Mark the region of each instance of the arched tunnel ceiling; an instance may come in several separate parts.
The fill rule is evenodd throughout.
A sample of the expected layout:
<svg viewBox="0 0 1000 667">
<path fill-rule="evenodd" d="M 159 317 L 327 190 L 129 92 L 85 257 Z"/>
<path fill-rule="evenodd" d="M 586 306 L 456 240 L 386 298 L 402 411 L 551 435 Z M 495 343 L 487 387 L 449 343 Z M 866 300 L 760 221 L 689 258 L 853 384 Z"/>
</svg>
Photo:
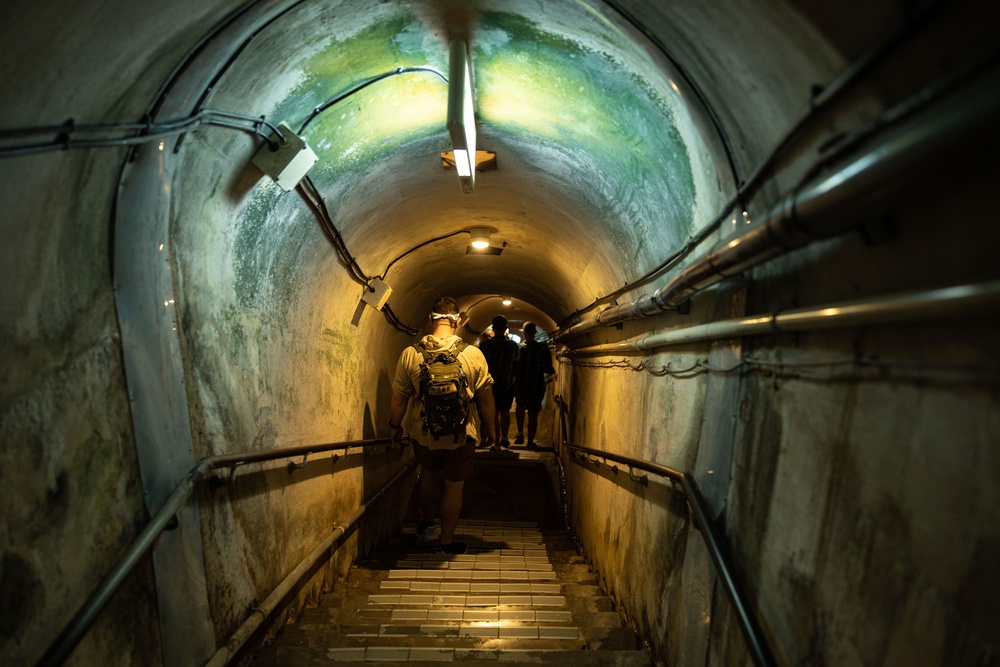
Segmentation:
<svg viewBox="0 0 1000 667">
<path fill-rule="evenodd" d="M 431 299 L 443 292 L 470 301 L 480 294 L 503 293 L 519 299 L 554 321 L 642 274 L 685 240 L 699 224 L 716 212 L 722 198 L 710 149 L 698 129 L 701 121 L 662 60 L 655 58 L 643 40 L 598 3 L 477 2 L 467 3 L 302 3 L 265 27 L 225 70 L 204 105 L 285 122 L 298 131 L 315 108 L 375 77 L 403 68 L 433 68 L 447 76 L 449 41 L 460 36 L 469 42 L 474 80 L 479 148 L 497 153 L 497 169 L 478 173 L 474 194 L 462 194 L 455 171 L 443 168 L 440 153 L 452 149 L 446 126 L 447 83 L 426 70 L 387 76 L 340 101 L 310 121 L 301 133 L 320 158 L 311 173 L 348 248 L 368 276 L 380 276 L 394 259 L 430 239 L 479 226 L 490 227 L 499 255 L 466 254 L 469 234 L 458 234 L 423 246 L 394 263 L 384 278 L 394 291 L 389 303 L 402 321 L 419 326 Z M 241 158 L 228 166 L 201 146 L 186 157 L 185 170 L 215 184 L 208 198 L 227 195 L 223 205 L 206 205 L 202 196 L 180 197 L 192 206 L 177 217 L 230 228 L 228 236 L 245 239 L 243 250 L 313 258 L 316 273 L 330 271 L 329 254 L 282 245 L 317 243 L 316 225 L 306 234 L 290 234 L 282 221 L 309 226 L 300 197 L 283 192 L 248 163 L 252 146 L 243 137 L 227 139 Z M 260 275 L 243 280 L 243 290 L 264 291 Z"/>
</svg>

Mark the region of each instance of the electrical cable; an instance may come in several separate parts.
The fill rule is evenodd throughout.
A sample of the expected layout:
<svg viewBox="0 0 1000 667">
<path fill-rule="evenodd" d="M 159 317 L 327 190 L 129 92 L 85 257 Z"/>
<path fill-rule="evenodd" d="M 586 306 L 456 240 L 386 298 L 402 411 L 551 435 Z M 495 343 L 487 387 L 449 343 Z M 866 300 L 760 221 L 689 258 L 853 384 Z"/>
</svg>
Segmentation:
<svg viewBox="0 0 1000 667">
<path fill-rule="evenodd" d="M 920 373 L 920 379 L 930 379 L 923 373 L 934 372 L 960 375 L 965 383 L 971 377 L 992 383 L 1000 381 L 1000 364 L 954 364 L 929 361 L 891 360 L 859 356 L 825 360 L 799 361 L 776 361 L 752 358 L 746 358 L 729 367 L 713 367 L 705 360 L 698 360 L 691 367 L 677 370 L 669 365 L 656 367 L 644 359 L 635 365 L 626 358 L 614 361 L 594 362 L 575 359 L 562 354 L 558 357 L 562 363 L 581 368 L 617 368 L 639 372 L 644 371 L 656 376 L 668 376 L 684 379 L 707 373 L 725 375 L 747 370 L 762 372 L 772 372 L 789 371 L 796 372 L 796 377 L 811 379 L 831 379 L 830 374 L 811 374 L 798 372 L 816 369 L 849 366 L 864 371 Z M 858 377 L 852 374 L 849 379 Z M 938 377 L 940 381 L 946 378 Z"/>
<path fill-rule="evenodd" d="M 384 281 L 389 270 L 394 264 L 411 253 L 425 246 L 438 241 L 443 240 L 462 233 L 470 233 L 469 230 L 459 230 L 429 239 L 409 249 L 389 262 L 382 274 L 381 273 L 380 279 Z"/>
<path fill-rule="evenodd" d="M 316 106 L 299 127 L 298 133 L 301 134 L 315 118 L 331 107 L 373 84 L 388 78 L 406 73 L 427 72 L 438 76 L 444 83 L 448 83 L 448 79 L 438 69 L 428 66 L 405 67 L 399 66 L 393 70 L 376 75 L 354 86 L 343 93 L 337 95 Z"/>
<path fill-rule="evenodd" d="M 307 176 L 298 185 L 296 189 L 310 205 L 328 238 L 353 279 L 360 284 L 368 288 L 372 278 L 363 271 L 355 259 L 350 253 L 342 236 L 334 223 L 324 200 L 311 177 Z"/>
<path fill-rule="evenodd" d="M 599 305 L 610 302 L 629 292 L 656 280 L 660 275 L 676 266 L 710 235 L 716 231 L 724 220 L 729 216 L 729 211 L 741 201 L 737 196 L 728 201 L 722 212 L 701 229 L 689 238 L 685 245 L 673 253 L 661 263 L 634 281 L 597 299 L 587 306 L 575 312 L 563 319 L 563 323 L 576 319 Z"/>
<path fill-rule="evenodd" d="M 365 286 L 367 290 L 372 290 L 370 285 L 374 278 L 365 274 L 349 251 L 341 235 L 337 229 L 322 197 L 312 180 L 307 176 L 297 188 L 315 213 L 325 234 L 332 244 L 354 280 Z M 409 73 L 427 72 L 438 76 L 445 84 L 449 80 L 437 69 L 427 66 L 406 67 L 400 66 L 395 69 L 372 77 L 327 100 L 314 108 L 299 127 L 298 134 L 302 134 L 307 127 L 321 114 L 342 101 L 375 83 L 394 76 Z M 388 304 L 384 304 L 381 311 L 386 320 L 395 328 L 410 335 L 416 335 L 421 330 L 401 322 Z M 383 282 L 389 270 L 395 263 L 416 250 L 426 245 L 468 231 L 461 230 L 428 240 L 412 248 L 390 261 L 379 278 Z"/>
<path fill-rule="evenodd" d="M 202 125 L 210 125 L 243 131 L 261 137 L 274 149 L 278 148 L 278 142 L 262 129 L 266 127 L 282 142 L 286 140 L 278 128 L 263 117 L 254 117 L 216 109 L 204 109 L 187 117 L 155 122 L 112 124 L 104 125 L 77 125 L 72 119 L 61 125 L 0 130 L 0 142 L 46 134 L 56 134 L 52 141 L 0 146 L 0 157 L 15 157 L 70 149 L 132 146 L 159 141 L 188 132 Z M 74 139 L 74 135 L 95 135 L 100 136 Z M 244 121 L 248 126 L 231 121 Z"/>
<path fill-rule="evenodd" d="M 316 217 L 324 234 L 334 248 L 341 262 L 347 269 L 350 277 L 368 290 L 372 290 L 370 285 L 374 278 L 366 274 L 361 268 L 354 256 L 350 253 L 342 236 L 334 223 L 324 200 L 313 180 L 307 175 L 297 186 L 296 190 L 305 201 Z M 419 329 L 401 322 L 391 309 L 388 304 L 384 304 L 381 310 L 386 320 L 396 329 L 412 336 L 419 333 Z"/>
<path fill-rule="evenodd" d="M 418 334 L 420 330 L 414 327 L 405 324 L 401 322 L 391 309 L 387 303 L 383 307 L 382 312 L 388 322 L 398 329 L 410 335 L 414 335 Z"/>
</svg>

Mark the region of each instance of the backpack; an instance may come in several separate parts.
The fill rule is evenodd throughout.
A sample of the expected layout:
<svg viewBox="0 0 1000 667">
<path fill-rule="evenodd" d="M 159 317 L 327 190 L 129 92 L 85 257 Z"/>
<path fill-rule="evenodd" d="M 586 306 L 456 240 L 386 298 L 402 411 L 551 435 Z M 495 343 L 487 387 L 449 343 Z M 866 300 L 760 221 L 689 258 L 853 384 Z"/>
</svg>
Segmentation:
<svg viewBox="0 0 1000 667">
<path fill-rule="evenodd" d="M 423 404 L 423 433 L 430 435 L 436 440 L 443 436 L 451 435 L 456 444 L 459 439 L 459 435 L 464 432 L 469 416 L 468 379 L 457 357 L 466 346 L 465 342 L 457 341 L 450 349 L 431 353 L 420 342 L 412 346 L 422 354 L 424 361 L 420 366 L 420 381 L 419 394 Z"/>
</svg>

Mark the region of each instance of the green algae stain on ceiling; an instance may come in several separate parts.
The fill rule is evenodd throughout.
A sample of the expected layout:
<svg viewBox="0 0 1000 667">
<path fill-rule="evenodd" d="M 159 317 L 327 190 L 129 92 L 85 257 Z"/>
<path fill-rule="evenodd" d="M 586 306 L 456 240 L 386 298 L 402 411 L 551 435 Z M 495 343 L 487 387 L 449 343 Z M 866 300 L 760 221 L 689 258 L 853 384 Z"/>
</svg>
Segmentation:
<svg viewBox="0 0 1000 667">
<path fill-rule="evenodd" d="M 480 30 L 473 54 L 478 116 L 485 127 L 526 136 L 542 145 L 555 146 L 563 156 L 577 164 L 582 188 L 585 183 L 605 182 L 603 192 L 591 192 L 594 214 L 632 222 L 633 232 L 644 238 L 654 220 L 664 220 L 686 231 L 691 226 L 695 197 L 695 186 L 687 148 L 675 124 L 673 110 L 649 82 L 638 77 L 613 54 L 546 31 L 521 16 L 495 12 L 480 18 L 491 27 Z"/>
<path fill-rule="evenodd" d="M 488 149 L 489 136 L 509 138 L 504 144 L 525 152 L 523 163 L 542 164 L 546 154 L 573 166 L 564 185 L 568 197 L 581 201 L 596 221 L 608 221 L 607 232 L 626 255 L 637 260 L 639 252 L 657 253 L 656 245 L 672 245 L 690 233 L 696 193 L 688 150 L 676 126 L 667 80 L 651 82 L 638 75 L 631 58 L 642 57 L 618 50 L 605 26 L 590 25 L 595 36 L 572 38 L 503 10 L 479 13 L 474 34 L 470 38 L 478 124 L 481 128 L 481 148 Z M 393 156 L 438 142 L 444 150 L 448 143 L 446 124 L 447 84 L 430 72 L 415 72 L 386 77 L 345 98 L 311 121 L 303 134 L 320 159 L 309 175 L 319 183 L 331 207 L 356 183 L 361 182 Z M 402 9 L 349 35 L 331 39 L 303 62 L 301 80 L 275 108 L 275 117 L 285 118 L 296 130 L 318 106 L 376 77 L 403 67 L 432 67 L 447 76 L 447 44 L 412 12 Z M 261 188 L 252 197 L 268 197 Z"/>
<path fill-rule="evenodd" d="M 350 92 L 376 77 L 395 72 L 399 68 L 430 67 L 446 76 L 447 62 L 441 60 L 447 45 L 439 44 L 436 53 L 424 53 L 427 43 L 426 30 L 411 15 L 399 15 L 391 19 L 374 24 L 341 41 L 332 41 L 305 63 L 303 80 L 276 109 L 275 116 L 291 119 L 296 130 L 316 108 L 337 97 L 346 96 L 312 120 L 304 132 L 304 137 L 320 158 L 312 176 L 325 180 L 361 173 L 381 161 L 388 152 L 401 149 L 414 140 L 438 134 L 444 139 L 448 87 L 442 77 L 427 71 L 408 71 L 381 79 L 356 92 Z"/>
</svg>

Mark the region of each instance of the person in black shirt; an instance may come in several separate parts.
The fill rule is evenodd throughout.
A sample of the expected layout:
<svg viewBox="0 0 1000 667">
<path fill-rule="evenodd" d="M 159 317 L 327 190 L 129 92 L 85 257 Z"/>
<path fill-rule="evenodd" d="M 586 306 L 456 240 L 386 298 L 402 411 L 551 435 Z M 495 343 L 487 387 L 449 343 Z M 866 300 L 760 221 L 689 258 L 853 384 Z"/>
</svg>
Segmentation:
<svg viewBox="0 0 1000 667">
<path fill-rule="evenodd" d="M 515 392 L 517 404 L 515 413 L 517 429 L 516 444 L 524 443 L 523 429 L 525 410 L 528 414 L 527 447 L 534 448 L 538 445 L 533 441 L 537 430 L 538 415 L 546 392 L 546 377 L 555 373 L 552 363 L 550 350 L 545 344 L 535 341 L 537 326 L 531 322 L 525 322 L 522 331 L 525 339 L 520 348 L 520 353 L 515 380 Z"/>
<path fill-rule="evenodd" d="M 490 374 L 493 379 L 493 395 L 496 408 L 494 426 L 497 440 L 492 449 L 498 450 L 502 447 L 509 447 L 510 443 L 507 437 L 510 425 L 510 411 L 514 398 L 514 388 L 516 367 L 519 355 L 518 345 L 507 337 L 508 322 L 504 316 L 498 315 L 492 321 L 493 337 L 482 341 L 479 347 L 487 361 Z"/>
</svg>

